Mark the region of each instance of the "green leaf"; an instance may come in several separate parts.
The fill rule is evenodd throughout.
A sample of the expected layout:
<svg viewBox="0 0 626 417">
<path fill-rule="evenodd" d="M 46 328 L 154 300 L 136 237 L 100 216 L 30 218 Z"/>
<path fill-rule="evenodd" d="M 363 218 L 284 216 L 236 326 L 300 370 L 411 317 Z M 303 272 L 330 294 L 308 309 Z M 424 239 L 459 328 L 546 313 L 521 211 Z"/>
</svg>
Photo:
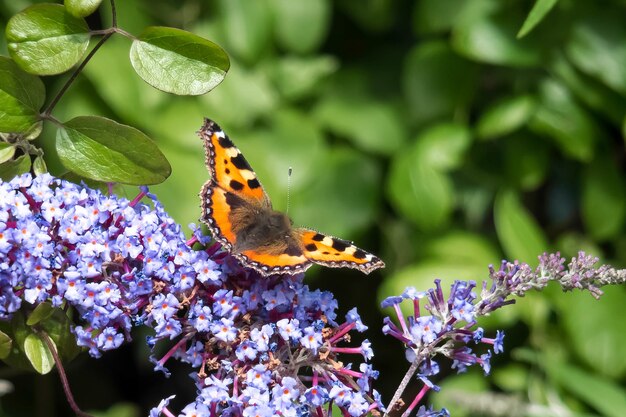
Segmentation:
<svg viewBox="0 0 626 417">
<path fill-rule="evenodd" d="M 550 136 L 565 154 L 581 161 L 590 161 L 593 156 L 595 143 L 601 132 L 595 120 L 582 108 L 575 102 L 570 93 L 560 82 L 550 79 L 543 82 L 540 86 L 540 103 L 529 126 L 536 132 Z"/>
<path fill-rule="evenodd" d="M 556 4 L 559 0 L 536 0 L 534 5 L 523 24 L 517 35 L 517 38 L 521 38 L 525 36 L 539 24 L 551 10 Z"/>
<path fill-rule="evenodd" d="M 520 95 L 518 96 L 508 97 L 496 103 L 488 108 L 478 120 L 476 129 L 478 137 L 482 139 L 488 139 L 507 135 L 524 126 L 532 116 L 536 108 L 536 101 L 532 95 Z"/>
<path fill-rule="evenodd" d="M 328 152 L 323 165 L 316 165 L 316 174 L 309 183 L 299 194 L 290 211 L 295 222 L 330 234 L 348 238 L 358 231 L 362 231 L 371 225 L 374 221 L 379 208 L 382 172 L 377 162 L 373 159 L 345 147 L 334 147 Z M 321 202 L 320 195 L 326 196 Z M 343 180 L 337 182 L 338 177 Z"/>
<path fill-rule="evenodd" d="M 538 37 L 531 37 L 520 40 L 516 38 L 516 29 L 518 22 L 515 14 L 505 11 L 477 19 L 469 20 L 456 27 L 452 34 L 451 42 L 455 51 L 473 60 L 484 63 L 517 67 L 533 67 L 542 65 L 542 44 L 547 41 Z"/>
<path fill-rule="evenodd" d="M 411 117 L 415 122 L 420 123 L 439 117 L 451 117 L 459 111 L 463 112 L 473 97 L 477 82 L 478 66 L 453 53 L 445 42 L 439 41 L 423 43 L 411 50 L 407 56 L 403 71 L 403 88 L 407 103 L 407 108 Z"/>
<path fill-rule="evenodd" d="M 56 147 L 59 157 L 66 168 L 86 178 L 104 182 L 115 182 L 138 185 L 156 184 L 164 181 L 171 174 L 171 168 L 165 157 L 151 139 L 140 131 L 105 118 L 93 116 L 82 116 L 71 120 L 58 130 L 57 135 Z"/>
<path fill-rule="evenodd" d="M 444 260 L 449 263 L 453 263 L 459 265 L 467 265 L 476 266 L 483 269 L 483 274 L 488 273 L 488 264 L 495 264 L 501 260 L 501 255 L 490 240 L 480 235 L 462 231 L 452 231 L 447 234 L 437 237 L 424 245 L 422 255 L 426 258 Z"/>
<path fill-rule="evenodd" d="M 470 370 L 469 372 L 448 377 L 439 384 L 443 388 L 438 392 L 432 391 L 432 401 L 433 407 L 437 409 L 446 408 L 452 416 L 459 417 L 466 417 L 474 415 L 469 412 L 468 407 L 457 399 L 467 396 L 473 399 L 478 399 L 482 393 L 489 393 L 489 378 L 485 378 L 483 374 Z M 431 398 L 430 392 L 428 397 Z"/>
<path fill-rule="evenodd" d="M 512 191 L 501 191 L 496 197 L 494 205 L 494 220 L 497 234 L 500 242 L 508 259 L 531 263 L 535 262 L 538 256 L 549 249 L 547 240 L 537 222 L 527 210 L 522 205 L 516 193 Z"/>
<path fill-rule="evenodd" d="M 372 152 L 389 155 L 397 151 L 407 139 L 406 129 L 397 109 L 390 104 L 379 100 L 348 97 L 337 94 L 326 94 L 314 110 L 313 115 L 321 124 L 337 135 L 346 137 L 362 149 Z"/>
<path fill-rule="evenodd" d="M 235 56 L 249 64 L 257 61 L 269 47 L 272 33 L 272 18 L 269 0 L 219 0 L 220 19 L 228 48 Z"/>
<path fill-rule="evenodd" d="M 30 171 L 31 165 L 31 160 L 29 155 L 22 155 L 17 158 L 0 164 L 0 178 L 5 181 L 9 181 L 15 177 L 22 174 Z"/>
<path fill-rule="evenodd" d="M 250 126 L 260 117 L 272 117 L 280 103 L 280 97 L 266 72 L 258 68 L 247 69 L 240 66 L 234 66 L 225 81 L 213 92 L 200 98 L 202 107 L 201 112 L 205 114 L 211 114 L 211 117 L 225 125 L 231 124 L 235 126 Z M 174 124 L 175 129 L 179 128 Z"/>
<path fill-rule="evenodd" d="M 42 375 L 46 374 L 52 370 L 55 364 L 52 354 L 41 338 L 35 334 L 29 334 L 26 338 L 24 344 L 24 352 L 26 356 L 35 370 Z"/>
<path fill-rule="evenodd" d="M 26 132 L 38 121 L 40 108 L 43 106 L 45 99 L 45 88 L 42 81 L 36 76 L 26 73 L 17 66 L 14 61 L 8 58 L 0 56 L 0 107 L 0 132 L 13 133 L 22 133 Z"/>
<path fill-rule="evenodd" d="M 579 69 L 604 83 L 622 94 L 626 96 L 626 29 L 623 18 L 623 9 L 604 7 L 601 9 L 597 8 L 584 14 L 574 22 L 571 37 L 565 48 L 567 54 L 570 59 Z"/>
<path fill-rule="evenodd" d="M 337 60 L 331 56 L 319 55 L 311 57 L 301 57 L 287 56 L 277 60 L 275 65 L 272 68 L 273 72 L 272 76 L 274 82 L 282 95 L 291 100 L 298 100 L 315 94 L 319 94 L 321 81 L 337 70 L 338 66 Z"/>
<path fill-rule="evenodd" d="M 143 80 L 154 87 L 160 90 L 180 95 L 201 95 L 213 89 L 223 80 L 230 66 L 229 58 L 225 51 L 214 43 L 196 35 L 179 29 L 163 27 L 149 27 L 131 44 L 130 57 L 133 67 Z"/>
<path fill-rule="evenodd" d="M 37 156 L 34 161 L 33 164 L 32 169 L 33 167 L 33 173 L 37 176 L 41 175 L 48 172 L 47 166 L 42 156 Z"/>
<path fill-rule="evenodd" d="M 5 333 L 1 331 L 0 332 L 0 359 L 5 359 L 10 353 L 12 348 L 13 342 L 11 338 Z"/>
<path fill-rule="evenodd" d="M 68 314 L 71 315 L 71 310 L 67 312 L 60 309 L 56 308 L 51 316 L 40 322 L 40 325 L 52 340 L 56 347 L 57 351 L 63 362 L 67 363 L 77 355 L 82 350 L 76 344 L 76 339 L 70 328 L 75 324 L 68 318 Z"/>
<path fill-rule="evenodd" d="M 600 81 L 579 71 L 561 54 L 556 54 L 550 65 L 550 72 L 556 75 L 568 88 L 576 97 L 580 101 L 595 111 L 605 115 L 615 124 L 620 124 L 626 113 L 626 96 L 621 95 L 616 91 L 610 88 Z"/>
<path fill-rule="evenodd" d="M 555 363 L 545 360 L 550 378 L 566 390 L 574 394 L 579 398 L 590 405 L 604 416 L 611 417 L 622 417 L 626 408 L 626 394 L 621 386 L 608 379 L 598 376 L 574 366 L 563 363 Z"/>
<path fill-rule="evenodd" d="M 507 139 L 504 152 L 504 165 L 509 183 L 513 184 L 524 190 L 532 190 L 541 185 L 545 178 L 550 167 L 551 161 L 550 147 L 543 138 L 539 138 L 528 132 L 524 132 Z"/>
<path fill-rule="evenodd" d="M 366 30 L 370 32 L 380 32 L 393 27 L 400 3 L 393 0 L 361 0 L 357 1 L 349 0 L 340 0 L 335 2 L 343 9 L 344 13 Z"/>
<path fill-rule="evenodd" d="M 392 162 L 387 184 L 387 188 L 392 205 L 402 214 L 419 228 L 424 231 L 430 232 L 444 227 L 449 221 L 455 203 L 453 183 L 445 174 L 425 163 L 419 153 L 414 149 L 410 151 L 405 151 L 398 154 Z"/>
<path fill-rule="evenodd" d="M 51 303 L 45 302 L 38 304 L 29 316 L 26 322 L 27 325 L 30 326 L 38 324 L 39 322 L 48 318 L 53 314 L 55 310 Z"/>
<path fill-rule="evenodd" d="M 331 16 L 332 6 L 330 0 L 309 0 L 302 2 L 295 2 L 291 0 L 273 0 L 272 4 L 274 12 L 274 29 L 278 43 L 284 48 L 290 51 L 302 54 L 314 52 L 320 46 L 327 34 Z"/>
<path fill-rule="evenodd" d="M 116 403 L 109 408 L 105 411 L 94 411 L 88 410 L 90 415 L 97 417 L 140 417 L 141 413 L 138 405 L 130 403 Z"/>
<path fill-rule="evenodd" d="M 625 353 L 626 339 L 626 322 L 615 318 L 620 316 L 623 309 L 625 292 L 624 288 L 617 286 L 603 287 L 604 294 L 600 300 L 596 300 L 587 292 L 579 291 L 569 294 L 565 297 L 559 293 L 553 304 L 557 309 L 567 336 L 567 346 L 573 350 L 577 356 L 583 360 L 587 367 L 615 380 L 621 380 L 626 374 L 626 357 Z M 593 337 L 588 336 L 593 333 Z"/>
<path fill-rule="evenodd" d="M 16 147 L 12 144 L 5 142 L 0 142 L 0 164 L 1 164 L 8 161 L 12 159 L 15 154 L 16 151 Z"/>
<path fill-rule="evenodd" d="M 66 8 L 69 13 L 76 17 L 85 17 L 90 15 L 96 11 L 102 2 L 102 0 L 64 0 L 64 4 Z"/>
<path fill-rule="evenodd" d="M 62 5 L 44 3 L 31 6 L 11 18 L 7 24 L 6 31 L 9 53 L 19 66 L 28 72 L 41 75 L 49 75 L 58 74 L 66 71 L 72 67 L 81 59 L 88 47 L 90 37 L 89 28 L 84 20 L 70 15 Z"/>
<path fill-rule="evenodd" d="M 414 3 L 413 20 L 413 27 L 415 32 L 420 35 L 427 34 L 438 33 L 450 30 L 458 18 L 463 13 L 463 9 L 471 2 L 467 2 L 459 3 L 458 0 L 423 0 Z"/>
<path fill-rule="evenodd" d="M 9 326 L 2 322 L 3 331 L 11 335 L 13 342 L 8 356 L 2 360 L 12 367 L 27 371 L 32 371 L 32 366 L 29 361 L 25 356 L 23 350 L 24 343 L 27 336 L 32 333 L 32 329 L 25 324 L 25 319 L 23 313 L 19 310 L 14 313 Z"/>
<path fill-rule="evenodd" d="M 470 147 L 472 140 L 471 133 L 466 125 L 454 123 L 442 123 L 429 128 L 421 133 L 416 139 L 416 151 L 420 157 L 420 163 L 425 163 L 436 170 L 447 171 L 460 167 L 464 160 L 466 152 Z"/>
<path fill-rule="evenodd" d="M 616 236 L 621 233 L 626 215 L 626 182 L 623 174 L 615 165 L 612 154 L 599 155 L 585 170 L 582 183 L 582 217 L 588 233 L 596 239 L 602 241 Z"/>
</svg>

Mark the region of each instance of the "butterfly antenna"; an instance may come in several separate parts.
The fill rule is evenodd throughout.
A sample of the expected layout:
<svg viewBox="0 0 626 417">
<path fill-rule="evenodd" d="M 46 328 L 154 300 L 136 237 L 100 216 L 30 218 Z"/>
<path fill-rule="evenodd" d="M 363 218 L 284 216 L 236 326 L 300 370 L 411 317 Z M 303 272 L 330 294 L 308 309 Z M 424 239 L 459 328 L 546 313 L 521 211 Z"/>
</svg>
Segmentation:
<svg viewBox="0 0 626 417">
<path fill-rule="evenodd" d="M 287 188 L 287 202 L 286 213 L 287 215 L 289 211 L 290 195 L 290 188 L 292 171 L 292 167 L 289 167 L 288 169 Z"/>
</svg>

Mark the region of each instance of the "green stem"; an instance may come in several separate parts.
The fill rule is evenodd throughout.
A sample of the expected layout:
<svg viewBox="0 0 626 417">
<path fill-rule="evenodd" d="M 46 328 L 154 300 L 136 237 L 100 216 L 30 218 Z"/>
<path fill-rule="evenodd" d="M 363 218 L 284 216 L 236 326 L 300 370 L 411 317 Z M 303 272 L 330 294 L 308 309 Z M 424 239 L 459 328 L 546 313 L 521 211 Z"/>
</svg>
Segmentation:
<svg viewBox="0 0 626 417">
<path fill-rule="evenodd" d="M 61 98 L 69 88 L 89 61 L 97 51 L 112 34 L 118 32 L 127 32 L 122 31 L 117 28 L 117 17 L 115 4 L 115 0 L 110 0 L 112 15 L 112 27 L 102 31 L 95 31 L 91 32 L 92 35 L 97 34 L 102 34 L 104 35 L 81 63 L 75 70 L 41 115 L 41 119 L 50 119 L 50 114 Z"/>
</svg>

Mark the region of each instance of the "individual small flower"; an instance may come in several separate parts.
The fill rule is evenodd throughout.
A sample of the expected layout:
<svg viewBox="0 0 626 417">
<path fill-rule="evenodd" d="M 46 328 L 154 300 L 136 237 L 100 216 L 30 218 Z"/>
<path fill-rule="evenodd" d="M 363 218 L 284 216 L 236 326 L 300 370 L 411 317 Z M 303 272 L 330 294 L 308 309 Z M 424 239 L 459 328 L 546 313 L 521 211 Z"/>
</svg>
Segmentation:
<svg viewBox="0 0 626 417">
<path fill-rule="evenodd" d="M 208 416 L 210 415 L 210 411 L 209 407 L 204 404 L 195 402 L 189 404 L 183 408 L 179 417 L 195 417 Z"/>
<path fill-rule="evenodd" d="M 276 325 L 279 333 L 284 340 L 288 342 L 292 340 L 296 340 L 302 338 L 302 332 L 299 328 L 299 321 L 296 319 L 282 319 L 277 322 Z"/>
<path fill-rule="evenodd" d="M 315 385 L 308 389 L 304 392 L 302 401 L 307 403 L 313 406 L 318 407 L 328 402 L 329 396 L 328 392 L 325 388 L 321 386 Z"/>
<path fill-rule="evenodd" d="M 157 407 L 151 408 L 149 416 L 152 417 L 158 417 L 167 406 L 168 406 L 171 399 L 175 398 L 175 394 L 162 400 Z"/>
</svg>

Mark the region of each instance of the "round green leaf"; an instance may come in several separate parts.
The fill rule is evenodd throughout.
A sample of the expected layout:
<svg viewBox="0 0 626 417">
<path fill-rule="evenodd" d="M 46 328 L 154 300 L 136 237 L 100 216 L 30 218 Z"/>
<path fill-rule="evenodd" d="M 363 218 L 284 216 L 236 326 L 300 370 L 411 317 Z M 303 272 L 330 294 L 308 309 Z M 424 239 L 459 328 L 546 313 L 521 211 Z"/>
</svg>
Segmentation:
<svg viewBox="0 0 626 417">
<path fill-rule="evenodd" d="M 582 217 L 588 233 L 600 241 L 611 238 L 622 232 L 622 228 L 626 217 L 626 184 L 623 173 L 618 170 L 611 155 L 600 155 L 588 166 L 584 174 L 582 186 Z"/>
<path fill-rule="evenodd" d="M 541 40 L 537 37 L 530 37 L 520 40 L 516 38 L 517 25 L 519 24 L 515 14 L 506 11 L 476 19 L 468 20 L 454 29 L 452 36 L 452 45 L 457 52 L 471 59 L 485 63 L 521 67 L 538 66 L 542 64 L 542 55 Z"/>
<path fill-rule="evenodd" d="M 37 156 L 33 162 L 33 173 L 37 176 L 48 172 L 47 166 L 42 156 Z"/>
<path fill-rule="evenodd" d="M 139 76 L 149 84 L 160 90 L 180 95 L 201 95 L 213 89 L 223 80 L 230 66 L 229 58 L 225 51 L 214 43 L 196 35 L 179 29 L 163 27 L 148 27 L 131 46 L 130 57 L 133 67 Z"/>
<path fill-rule="evenodd" d="M 332 8 L 330 0 L 307 0 L 303 2 L 295 2 L 291 0 L 273 0 L 274 12 L 274 26 L 276 37 L 281 46 L 293 52 L 300 53 L 309 53 L 316 50 L 327 34 L 330 21 Z"/>
<path fill-rule="evenodd" d="M 523 262 L 534 263 L 538 256 L 549 250 L 547 240 L 537 222 L 521 203 L 518 196 L 512 191 L 502 191 L 497 195 L 494 206 L 494 220 L 497 234 L 506 255 L 510 260 L 518 260 Z"/>
<path fill-rule="evenodd" d="M 5 333 L 1 331 L 0 332 L 0 359 L 3 359 L 7 357 L 10 353 L 12 348 L 13 342 L 11 338 Z"/>
<path fill-rule="evenodd" d="M 81 116 L 71 120 L 58 130 L 57 135 L 56 147 L 60 160 L 66 168 L 86 178 L 104 182 L 116 182 L 137 185 L 157 184 L 165 180 L 172 173 L 169 163 L 153 141 L 142 132 L 132 127 L 120 124 L 105 118 L 93 116 Z"/>
<path fill-rule="evenodd" d="M 445 171 L 451 170 L 457 168 L 463 163 L 466 151 L 469 149 L 472 140 L 470 131 L 465 125 L 453 123 L 443 123 L 434 126 L 421 133 L 416 140 L 416 151 L 420 156 L 420 160 L 435 169 Z"/>
<path fill-rule="evenodd" d="M 69 13 L 76 17 L 84 17 L 90 15 L 96 11 L 102 2 L 102 0 L 64 0 L 64 4 L 66 8 Z"/>
<path fill-rule="evenodd" d="M 435 41 L 420 44 L 409 53 L 404 64 L 403 77 L 403 87 L 407 103 L 407 109 L 415 122 L 424 122 L 437 117 L 450 116 L 465 108 L 472 98 L 477 84 L 478 66 L 453 53 L 445 42 Z"/>
<path fill-rule="evenodd" d="M 455 202 L 453 186 L 450 179 L 443 173 L 433 168 L 423 161 L 418 153 L 414 151 L 405 151 L 397 155 L 392 162 L 387 188 L 392 205 L 401 213 L 423 231 L 434 231 L 444 226 L 449 221 Z"/>
<path fill-rule="evenodd" d="M 65 72 L 73 66 L 81 59 L 88 47 L 90 38 L 89 29 L 84 20 L 73 16 L 67 12 L 64 6 L 44 3 L 31 6 L 11 18 L 7 24 L 6 31 L 9 52 L 18 65 L 28 72 L 41 75 L 51 75 Z"/>
<path fill-rule="evenodd" d="M 13 133 L 26 133 L 38 120 L 39 112 L 44 103 L 45 97 L 45 88 L 42 81 L 36 76 L 26 73 L 17 66 L 14 61 L 8 58 L 0 56 L 0 104 L 0 132 Z"/>
<path fill-rule="evenodd" d="M 0 164 L 1 164 L 8 161 L 12 159 L 16 151 L 16 147 L 12 144 L 5 142 L 0 142 Z"/>
<path fill-rule="evenodd" d="M 52 370 L 55 364 L 52 354 L 41 338 L 35 334 L 29 334 L 26 338 L 23 346 L 25 354 L 34 369 L 39 373 L 43 375 L 46 374 Z"/>
<path fill-rule="evenodd" d="M 506 135 L 518 129 L 526 124 L 533 114 L 536 107 L 536 100 L 530 95 L 519 95 L 521 96 L 508 97 L 488 108 L 478 121 L 476 129 L 478 137 L 482 139 L 493 138 Z"/>
<path fill-rule="evenodd" d="M 29 155 L 22 155 L 17 158 L 0 164 L 0 178 L 5 181 L 8 181 L 12 179 L 16 176 L 23 174 L 30 171 L 31 165 L 31 159 Z"/>
<path fill-rule="evenodd" d="M 574 24 L 571 38 L 566 47 L 566 53 L 573 63 L 584 72 L 600 80 L 623 95 L 626 95 L 626 28 L 623 17 L 623 10 L 604 7 L 586 13 L 579 19 Z"/>
</svg>

